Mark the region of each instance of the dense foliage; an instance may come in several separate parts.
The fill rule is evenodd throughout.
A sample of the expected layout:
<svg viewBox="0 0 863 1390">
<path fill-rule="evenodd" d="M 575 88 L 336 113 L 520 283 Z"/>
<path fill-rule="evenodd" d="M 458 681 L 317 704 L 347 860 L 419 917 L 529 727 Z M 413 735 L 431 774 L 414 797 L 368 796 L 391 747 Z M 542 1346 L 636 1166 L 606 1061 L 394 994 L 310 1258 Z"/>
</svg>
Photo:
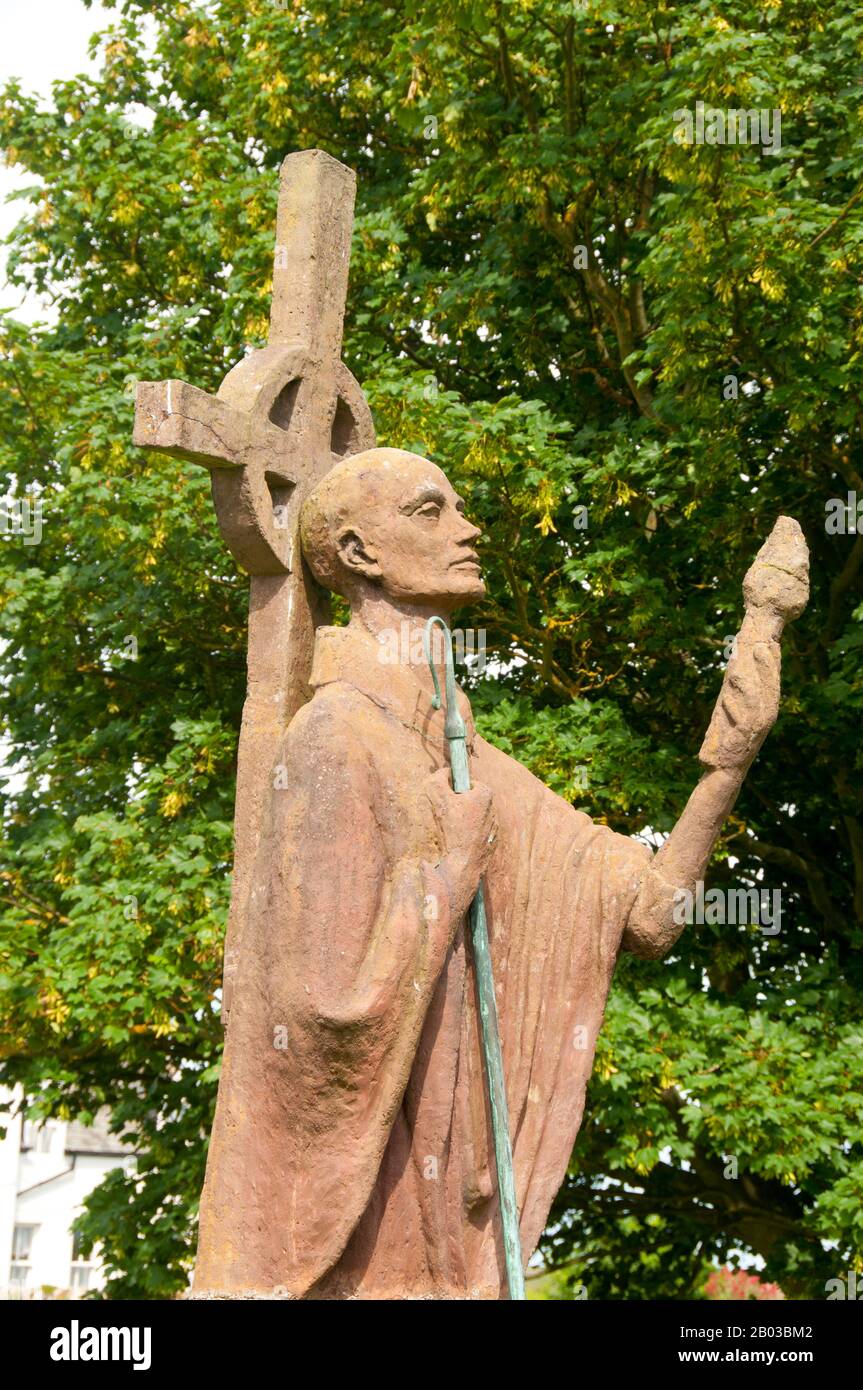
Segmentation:
<svg viewBox="0 0 863 1390">
<path fill-rule="evenodd" d="M 443 463 L 483 527 L 489 599 L 462 621 L 484 629 L 495 674 L 473 683 L 484 731 L 559 791 L 626 834 L 667 832 L 699 771 L 695 758 L 741 609 L 740 578 L 780 511 L 799 518 L 812 550 L 813 602 L 785 640 L 783 709 L 716 851 L 710 882 L 782 889 L 782 931 L 769 939 L 752 926 L 693 926 L 664 963 L 622 962 L 602 1037 L 584 1130 L 541 1248 L 561 1291 L 582 1284 L 590 1297 L 686 1297 L 742 1250 L 759 1256 L 787 1296 L 824 1296 L 825 1280 L 863 1266 L 863 966 L 863 795 L 860 741 L 863 535 L 825 529 L 825 502 L 863 491 L 863 162 L 860 16 L 827 0 L 620 0 L 455 0 L 443 6 L 422 0 L 214 0 L 202 5 L 124 0 L 101 43 L 101 75 L 58 83 L 47 107 L 13 85 L 5 92 L 0 147 L 34 177 L 11 252 L 14 275 L 52 301 L 57 323 L 32 329 L 0 317 L 0 489 L 38 492 L 44 508 L 41 543 L 0 535 L 2 731 L 20 773 L 2 797 L 0 1080 L 20 1083 L 45 1113 L 86 1113 L 107 1102 L 141 1147 L 137 1179 L 117 1171 L 91 1198 L 84 1229 L 105 1243 L 113 1296 L 161 1297 L 185 1284 L 220 1052 L 217 985 L 228 888 L 234 757 L 244 681 L 244 581 L 220 542 L 203 471 L 133 451 L 131 383 L 176 375 L 212 391 L 246 345 L 265 340 L 278 162 L 290 150 L 318 145 L 359 170 L 359 190 L 345 356 L 369 393 L 381 441 L 426 451 Z M 675 110 L 711 106 L 781 110 L 781 146 L 676 143 Z"/>
</svg>

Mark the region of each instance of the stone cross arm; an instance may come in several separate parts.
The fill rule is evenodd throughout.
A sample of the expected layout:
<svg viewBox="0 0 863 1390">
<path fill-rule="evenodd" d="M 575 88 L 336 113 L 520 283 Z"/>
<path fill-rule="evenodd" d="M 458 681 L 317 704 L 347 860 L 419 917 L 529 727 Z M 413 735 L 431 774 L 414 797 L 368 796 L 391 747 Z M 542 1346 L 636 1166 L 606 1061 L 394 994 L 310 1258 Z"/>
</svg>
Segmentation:
<svg viewBox="0 0 863 1390">
<path fill-rule="evenodd" d="M 222 400 L 180 380 L 174 379 L 155 383 L 142 383 L 137 397 L 134 442 L 140 447 L 151 448 L 209 468 L 254 466 L 261 464 L 271 472 L 277 468 L 285 482 L 295 482 L 284 467 L 278 468 L 279 455 L 285 450 L 285 441 L 278 426 L 266 419 L 233 409 Z"/>
</svg>

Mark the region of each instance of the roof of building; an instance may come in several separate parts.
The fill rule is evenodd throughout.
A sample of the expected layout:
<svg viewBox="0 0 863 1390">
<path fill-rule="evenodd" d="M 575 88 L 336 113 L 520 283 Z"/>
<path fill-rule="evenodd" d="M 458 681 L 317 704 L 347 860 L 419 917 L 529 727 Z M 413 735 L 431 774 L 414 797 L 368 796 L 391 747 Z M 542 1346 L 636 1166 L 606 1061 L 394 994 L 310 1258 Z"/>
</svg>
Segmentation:
<svg viewBox="0 0 863 1390">
<path fill-rule="evenodd" d="M 109 1130 L 110 1112 L 109 1107 L 103 1107 L 96 1115 L 92 1126 L 87 1126 L 77 1121 L 68 1122 L 64 1151 L 70 1154 L 130 1154 L 135 1151 L 131 1145 L 122 1141 Z"/>
</svg>

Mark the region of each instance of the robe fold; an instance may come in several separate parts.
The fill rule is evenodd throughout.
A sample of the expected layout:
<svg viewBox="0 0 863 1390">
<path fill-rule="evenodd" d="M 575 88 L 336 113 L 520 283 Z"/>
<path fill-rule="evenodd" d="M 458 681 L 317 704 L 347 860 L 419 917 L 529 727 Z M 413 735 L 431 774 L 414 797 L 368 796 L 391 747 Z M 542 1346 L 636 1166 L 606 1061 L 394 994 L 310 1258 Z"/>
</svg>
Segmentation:
<svg viewBox="0 0 863 1390">
<path fill-rule="evenodd" d="M 318 630 L 312 679 L 314 698 L 295 716 L 273 761 L 284 765 L 256 862 L 239 960 L 204 1189 L 193 1297 L 502 1298 L 506 1284 L 476 1000 L 464 905 L 453 898 L 439 829 L 423 783 L 448 760 L 442 717 L 409 667 L 392 664 L 373 637 L 353 626 Z M 467 729 L 472 780 L 492 789 L 499 828 L 485 890 L 512 1139 L 523 1258 L 530 1259 L 565 1173 L 577 1133 L 610 980 L 651 850 L 591 821 L 475 733 L 466 697 L 458 692 Z"/>
</svg>

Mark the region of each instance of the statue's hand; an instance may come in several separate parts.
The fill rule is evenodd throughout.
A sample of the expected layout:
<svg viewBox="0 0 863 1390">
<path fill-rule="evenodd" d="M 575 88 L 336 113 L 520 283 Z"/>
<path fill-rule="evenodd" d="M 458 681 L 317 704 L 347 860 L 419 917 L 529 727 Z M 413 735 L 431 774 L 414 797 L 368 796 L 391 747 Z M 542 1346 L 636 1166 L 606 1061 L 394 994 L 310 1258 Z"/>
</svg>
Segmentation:
<svg viewBox="0 0 863 1390">
<path fill-rule="evenodd" d="M 746 613 L 726 672 L 723 686 L 698 758 L 707 767 L 745 772 L 777 717 L 780 691 L 780 640 L 785 623 L 801 615 L 808 598 L 808 550 L 799 524 L 791 518 L 780 517 L 745 577 L 743 587 Z"/>
<path fill-rule="evenodd" d="M 455 905 L 460 915 L 467 910 L 493 852 L 497 830 L 497 823 L 490 790 L 480 783 L 467 792 L 455 793 L 452 788 L 449 769 L 443 768 L 429 777 L 422 787 L 431 804 L 443 850 L 442 866 L 449 881 Z"/>
</svg>

